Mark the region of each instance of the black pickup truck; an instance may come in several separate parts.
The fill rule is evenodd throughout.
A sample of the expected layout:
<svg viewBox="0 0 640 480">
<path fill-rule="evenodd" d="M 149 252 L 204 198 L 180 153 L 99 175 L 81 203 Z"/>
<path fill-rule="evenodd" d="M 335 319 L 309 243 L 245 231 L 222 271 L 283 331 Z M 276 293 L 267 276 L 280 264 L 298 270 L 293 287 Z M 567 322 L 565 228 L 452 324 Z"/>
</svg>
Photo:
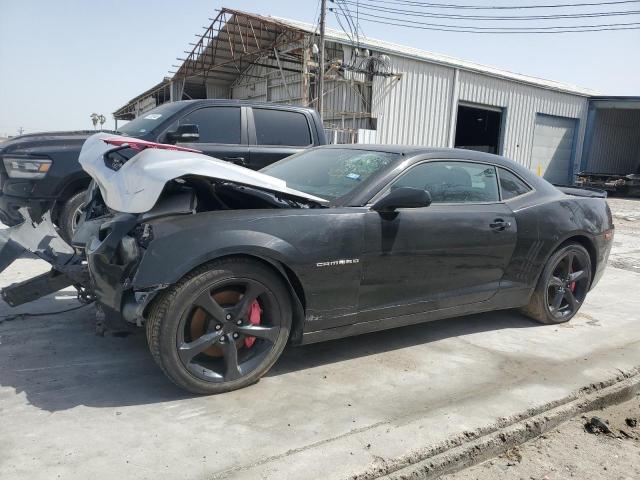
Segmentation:
<svg viewBox="0 0 640 480">
<path fill-rule="evenodd" d="M 196 149 L 208 155 L 257 170 L 303 149 L 325 144 L 326 140 L 319 115 L 312 109 L 293 106 L 231 100 L 214 99 L 182 101 L 164 104 L 142 115 L 121 127 L 116 133 L 154 142 L 176 144 Z M 38 133 L 20 136 L 0 145 L 0 181 L 2 187 L 0 197 L 0 222 L 10 226 L 21 223 L 23 219 L 18 210 L 24 206 L 37 214 L 48 211 L 65 239 L 70 240 L 75 229 L 90 178 L 80 167 L 78 156 L 84 142 L 94 131 Z"/>
</svg>

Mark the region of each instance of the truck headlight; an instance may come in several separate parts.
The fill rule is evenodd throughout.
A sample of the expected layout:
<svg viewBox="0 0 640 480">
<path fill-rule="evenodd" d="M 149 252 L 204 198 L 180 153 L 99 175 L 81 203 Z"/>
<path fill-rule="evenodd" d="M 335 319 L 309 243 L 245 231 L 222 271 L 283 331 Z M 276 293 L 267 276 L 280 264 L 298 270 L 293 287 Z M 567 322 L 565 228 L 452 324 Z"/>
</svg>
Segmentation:
<svg viewBox="0 0 640 480">
<path fill-rule="evenodd" d="M 52 163 L 50 159 L 45 158 L 27 157 L 15 157 L 10 156 L 2 158 L 7 173 L 10 178 L 15 178 L 38 179 L 42 178 L 46 175 L 50 168 Z"/>
</svg>

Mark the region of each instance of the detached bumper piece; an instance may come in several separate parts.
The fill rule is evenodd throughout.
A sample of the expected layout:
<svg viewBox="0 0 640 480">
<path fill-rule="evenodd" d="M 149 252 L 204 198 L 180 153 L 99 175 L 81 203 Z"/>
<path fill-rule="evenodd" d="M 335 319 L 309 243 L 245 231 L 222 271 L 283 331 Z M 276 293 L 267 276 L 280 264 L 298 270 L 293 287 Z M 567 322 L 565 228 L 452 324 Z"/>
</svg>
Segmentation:
<svg viewBox="0 0 640 480">
<path fill-rule="evenodd" d="M 35 300 L 75 284 L 74 280 L 62 273 L 53 270 L 30 279 L 22 282 L 15 283 L 3 289 L 1 293 L 2 299 L 10 306 L 15 307 Z"/>
<path fill-rule="evenodd" d="M 0 273 L 26 252 L 31 252 L 52 266 L 51 271 L 28 280 L 10 285 L 0 291 L 0 295 L 6 303 L 13 307 L 32 301 L 72 285 L 78 290 L 78 299 L 83 302 L 92 301 L 93 297 L 91 291 L 88 272 L 80 257 L 75 252 L 59 235 L 52 223 L 48 211 L 34 221 L 27 207 L 20 209 L 20 214 L 25 220 L 19 225 L 0 231 Z"/>
</svg>

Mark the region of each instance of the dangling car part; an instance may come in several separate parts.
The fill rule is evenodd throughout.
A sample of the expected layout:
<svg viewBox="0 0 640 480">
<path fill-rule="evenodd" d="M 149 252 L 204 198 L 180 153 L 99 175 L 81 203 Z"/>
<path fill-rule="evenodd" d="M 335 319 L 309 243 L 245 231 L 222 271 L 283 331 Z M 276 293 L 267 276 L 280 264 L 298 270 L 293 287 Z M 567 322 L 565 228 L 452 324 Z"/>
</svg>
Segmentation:
<svg viewBox="0 0 640 480">
<path fill-rule="evenodd" d="M 51 271 L 28 280 L 10 285 L 1 290 L 1 296 L 6 303 L 13 307 L 32 301 L 72 285 L 76 287 L 79 300 L 85 303 L 91 302 L 93 298 L 91 291 L 88 272 L 80 257 L 74 250 L 59 234 L 50 219 L 50 213 L 46 211 L 38 217 L 32 219 L 32 213 L 25 206 L 18 211 L 25 221 L 19 225 L 0 231 L 0 272 L 4 271 L 11 263 L 28 251 L 34 254 L 52 266 Z"/>
<path fill-rule="evenodd" d="M 270 369 L 288 343 L 303 344 L 461 315 L 516 307 L 538 322 L 552 324 L 571 320 L 603 273 L 613 238 L 612 216 L 602 192 L 554 186 L 508 159 L 474 151 L 393 146 L 336 145 L 307 150 L 256 172 L 196 153 L 107 135 L 97 135 L 85 142 L 80 163 L 94 180 L 85 209 L 85 218 L 73 239 L 74 248 L 85 255 L 94 295 L 102 312 L 133 325 L 144 326 L 151 353 L 162 370 L 176 384 L 194 393 L 220 393 L 254 383 Z"/>
</svg>

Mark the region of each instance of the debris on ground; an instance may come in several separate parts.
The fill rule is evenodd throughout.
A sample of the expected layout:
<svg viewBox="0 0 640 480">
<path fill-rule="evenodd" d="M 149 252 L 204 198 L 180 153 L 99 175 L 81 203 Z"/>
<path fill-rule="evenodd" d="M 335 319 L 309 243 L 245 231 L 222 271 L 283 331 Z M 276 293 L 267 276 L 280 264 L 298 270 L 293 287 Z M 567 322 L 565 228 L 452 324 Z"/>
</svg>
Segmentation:
<svg viewBox="0 0 640 480">
<path fill-rule="evenodd" d="M 498 457 L 456 473 L 445 475 L 441 480 L 571 480 L 575 479 L 604 480 L 618 479 L 623 480 L 640 479 L 640 429 L 638 423 L 640 416 L 640 394 L 632 400 L 573 418 L 556 428 L 547 431 L 535 439 L 510 449 Z M 586 425 L 593 430 L 595 434 L 590 433 Z"/>
<path fill-rule="evenodd" d="M 522 460 L 522 456 L 521 454 L 518 446 L 515 446 L 507 451 L 504 456 L 510 461 L 506 464 L 509 466 L 513 466 L 516 463 L 520 463 Z"/>
<path fill-rule="evenodd" d="M 601 433 L 608 434 L 612 434 L 611 430 L 605 421 L 598 417 L 594 415 L 584 426 L 586 431 L 593 434 L 597 434 Z"/>
</svg>

